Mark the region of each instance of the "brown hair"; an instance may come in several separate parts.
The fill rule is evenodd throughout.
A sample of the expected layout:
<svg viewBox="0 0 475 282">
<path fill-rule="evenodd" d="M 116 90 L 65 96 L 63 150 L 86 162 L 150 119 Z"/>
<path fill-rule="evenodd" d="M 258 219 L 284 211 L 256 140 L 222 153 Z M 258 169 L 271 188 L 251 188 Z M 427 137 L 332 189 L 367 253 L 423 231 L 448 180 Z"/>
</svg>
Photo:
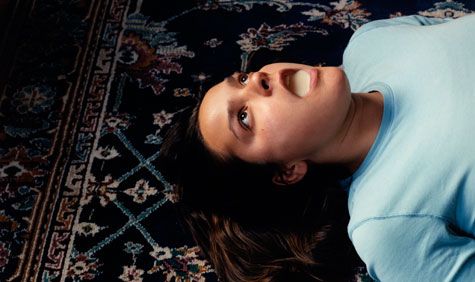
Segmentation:
<svg viewBox="0 0 475 282">
<path fill-rule="evenodd" d="M 278 169 L 277 164 L 260 164 L 248 163 L 236 158 L 224 160 L 209 152 L 203 142 L 197 122 L 198 105 L 192 109 L 183 112 L 167 134 L 160 153 L 160 166 L 171 181 L 176 183 L 175 192 L 179 200 L 176 206 L 204 255 L 210 260 L 220 278 L 225 281 L 348 281 L 355 263 L 360 263 L 346 232 L 348 217 L 346 193 L 337 185 L 337 180 L 341 175 L 341 170 L 332 167 L 311 165 L 304 179 L 288 187 L 275 186 L 271 178 Z"/>
</svg>

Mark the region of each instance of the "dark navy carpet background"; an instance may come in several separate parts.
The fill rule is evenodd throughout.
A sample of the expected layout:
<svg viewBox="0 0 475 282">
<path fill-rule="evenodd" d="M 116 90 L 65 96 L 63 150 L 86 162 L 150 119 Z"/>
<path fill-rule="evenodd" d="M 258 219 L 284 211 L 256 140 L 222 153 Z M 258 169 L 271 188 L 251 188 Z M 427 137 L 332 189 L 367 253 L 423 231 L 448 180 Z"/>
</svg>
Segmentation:
<svg viewBox="0 0 475 282">
<path fill-rule="evenodd" d="M 158 156 L 163 136 L 181 110 L 193 104 L 209 86 L 235 71 L 255 71 L 265 64 L 282 61 L 296 62 L 314 65 L 340 65 L 343 51 L 350 37 L 358 27 L 371 20 L 416 14 L 432 17 L 460 17 L 475 10 L 475 3 L 471 1 L 353 1 L 349 0 L 331 1 L 250 0 L 232 1 L 205 0 L 183 1 L 123 0 L 20 0 L 8 6 L 7 17 L 1 21 L 11 23 L 2 28 L 0 55 L 1 62 L 0 97 L 0 281 L 217 281 L 212 266 L 203 259 L 188 233 L 178 224 L 171 191 L 173 184 L 162 174 Z M 363 267 L 355 270 L 355 281 L 370 281 Z"/>
</svg>

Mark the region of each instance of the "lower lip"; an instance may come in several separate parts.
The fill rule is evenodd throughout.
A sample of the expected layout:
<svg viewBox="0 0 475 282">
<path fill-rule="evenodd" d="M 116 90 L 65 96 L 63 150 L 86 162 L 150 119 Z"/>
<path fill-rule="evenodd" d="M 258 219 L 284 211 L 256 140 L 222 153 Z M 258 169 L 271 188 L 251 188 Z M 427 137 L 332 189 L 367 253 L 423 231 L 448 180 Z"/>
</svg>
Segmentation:
<svg viewBox="0 0 475 282">
<path fill-rule="evenodd" d="M 313 91 L 316 86 L 317 82 L 318 72 L 316 68 L 311 68 L 313 69 L 309 69 L 308 72 L 310 75 L 310 85 L 308 93 L 306 94 L 307 96 L 310 92 L 314 92 Z"/>
</svg>

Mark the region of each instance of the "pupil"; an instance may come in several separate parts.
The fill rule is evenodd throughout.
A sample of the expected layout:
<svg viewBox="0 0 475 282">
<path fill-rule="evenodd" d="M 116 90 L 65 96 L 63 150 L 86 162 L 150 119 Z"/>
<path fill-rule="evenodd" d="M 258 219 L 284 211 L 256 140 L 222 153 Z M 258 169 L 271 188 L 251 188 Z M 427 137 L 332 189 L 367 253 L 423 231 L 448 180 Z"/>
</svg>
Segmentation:
<svg viewBox="0 0 475 282">
<path fill-rule="evenodd" d="M 247 113 L 246 112 L 242 112 L 240 118 L 241 116 L 241 120 L 245 119 L 247 117 Z"/>
</svg>

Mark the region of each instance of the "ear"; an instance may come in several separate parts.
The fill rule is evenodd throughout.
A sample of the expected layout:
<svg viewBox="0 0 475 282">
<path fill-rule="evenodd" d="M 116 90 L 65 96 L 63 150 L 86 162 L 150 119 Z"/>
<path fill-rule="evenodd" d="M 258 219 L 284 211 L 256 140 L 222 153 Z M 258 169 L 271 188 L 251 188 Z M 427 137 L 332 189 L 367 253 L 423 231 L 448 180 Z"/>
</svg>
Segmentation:
<svg viewBox="0 0 475 282">
<path fill-rule="evenodd" d="M 280 171 L 276 172 L 272 180 L 275 184 L 280 185 L 288 185 L 296 183 L 302 179 L 305 175 L 307 171 L 308 167 L 307 163 L 304 161 L 299 161 L 295 162 L 289 163 L 281 167 Z"/>
</svg>

